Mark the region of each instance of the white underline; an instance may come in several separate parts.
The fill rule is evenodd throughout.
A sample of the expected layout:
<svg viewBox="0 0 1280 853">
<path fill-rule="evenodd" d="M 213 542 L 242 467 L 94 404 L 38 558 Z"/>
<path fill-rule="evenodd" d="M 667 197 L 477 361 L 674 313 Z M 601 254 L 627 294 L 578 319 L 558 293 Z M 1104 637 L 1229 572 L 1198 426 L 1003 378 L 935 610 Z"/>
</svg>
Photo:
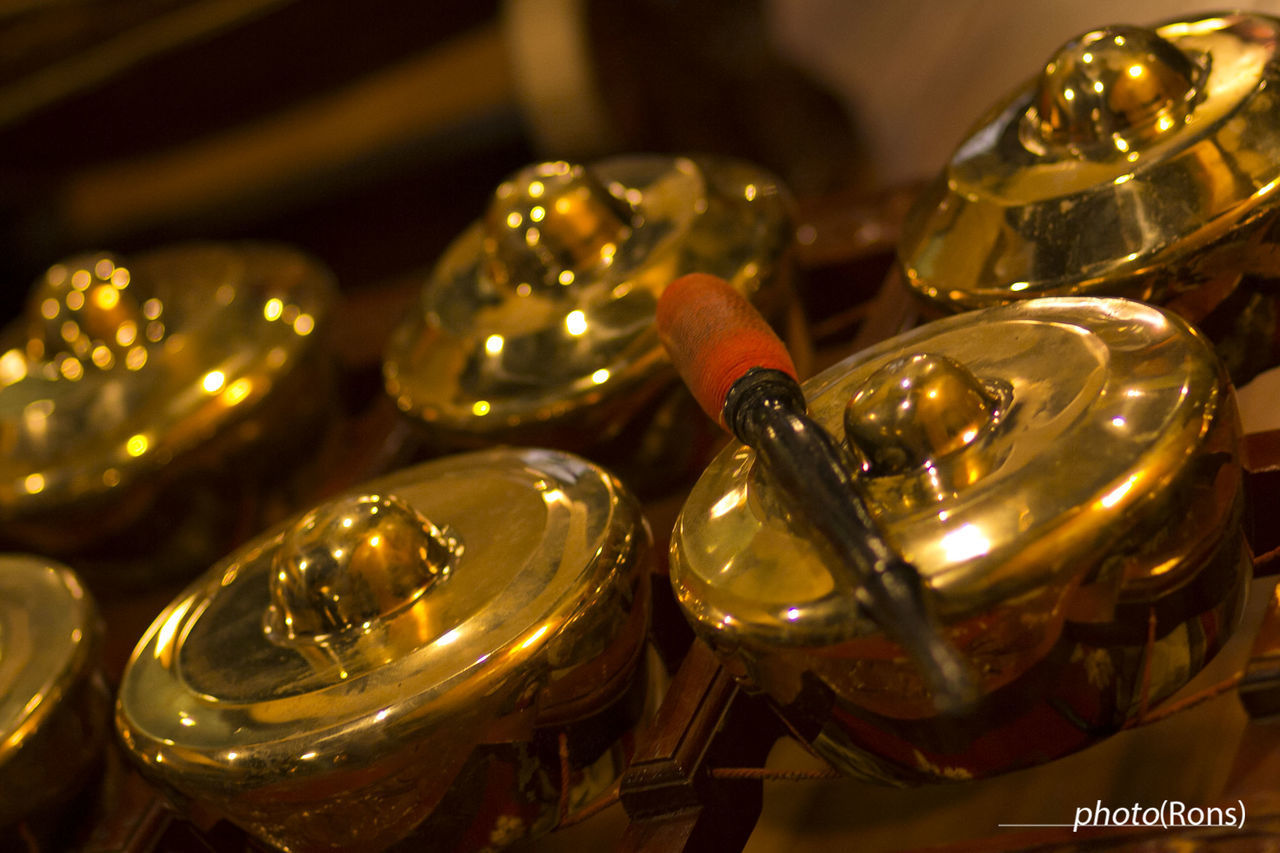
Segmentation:
<svg viewBox="0 0 1280 853">
<path fill-rule="evenodd" d="M 1075 829 L 1098 828 L 1131 828 L 1148 829 L 1163 828 L 1161 823 L 1144 824 L 1138 823 L 1109 823 L 1053 824 L 1012 823 L 1008 824 L 996 824 L 1000 828 L 1071 828 Z M 1231 825 L 1225 824 L 1171 824 L 1166 828 L 1235 828 Z"/>
</svg>

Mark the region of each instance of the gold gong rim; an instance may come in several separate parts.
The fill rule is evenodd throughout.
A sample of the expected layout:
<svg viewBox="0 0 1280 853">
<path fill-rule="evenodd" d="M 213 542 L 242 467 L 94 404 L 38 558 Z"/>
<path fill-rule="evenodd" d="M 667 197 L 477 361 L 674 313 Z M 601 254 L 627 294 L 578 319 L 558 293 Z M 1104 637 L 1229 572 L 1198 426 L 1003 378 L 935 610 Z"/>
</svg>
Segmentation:
<svg viewBox="0 0 1280 853">
<path fill-rule="evenodd" d="M 910 212 L 897 251 L 911 289 L 926 301 L 951 312 L 1028 298 L 1061 295 L 1112 295 L 1163 301 L 1143 272 L 1171 263 L 1252 220 L 1258 210 L 1272 205 L 1280 172 L 1280 112 L 1274 103 L 1280 73 L 1275 62 L 1280 20 L 1257 14 L 1223 14 L 1196 20 L 1171 22 L 1146 30 L 1112 27 L 1086 34 L 1068 43 L 1035 78 L 1009 95 L 978 122 Z M 1110 49 L 1114 74 L 1070 77 L 1061 68 L 1069 60 L 1077 70 L 1100 44 Z M 1131 91 L 1135 81 L 1162 75 L 1191 83 L 1189 89 Z M 1064 91 L 1083 107 L 1078 115 L 1050 122 L 1048 100 L 1063 104 Z M 1171 69 L 1149 48 L 1152 43 L 1185 59 L 1189 69 Z M 1133 112 L 1121 115 L 1119 101 Z"/>
</svg>

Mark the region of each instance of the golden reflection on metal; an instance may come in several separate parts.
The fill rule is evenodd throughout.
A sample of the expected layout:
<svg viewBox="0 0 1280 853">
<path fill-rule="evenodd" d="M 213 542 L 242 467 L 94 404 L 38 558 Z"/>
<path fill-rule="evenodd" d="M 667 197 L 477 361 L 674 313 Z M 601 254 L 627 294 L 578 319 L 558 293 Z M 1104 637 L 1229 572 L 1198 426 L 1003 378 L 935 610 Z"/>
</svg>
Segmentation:
<svg viewBox="0 0 1280 853">
<path fill-rule="evenodd" d="M 594 174 L 582 165 L 557 162 L 532 166 L 507 181 L 498 189 L 484 219 L 486 226 L 485 248 L 488 255 L 488 272 L 499 286 L 513 281 L 546 287 L 572 284 L 576 273 L 591 271 L 603 264 L 604 249 L 630 237 L 633 212 L 624 200 L 610 195 L 599 183 Z"/>
<path fill-rule="evenodd" d="M 224 386 L 226 377 L 224 372 L 219 370 L 215 370 L 207 373 L 202 380 L 201 384 L 205 392 L 209 394 L 217 393 Z"/>
<path fill-rule="evenodd" d="M 941 545 L 946 561 L 954 563 L 962 563 L 988 554 L 991 549 L 991 542 L 983 532 L 982 528 L 973 524 L 965 524 L 948 532 L 942 537 Z"/>
<path fill-rule="evenodd" d="M 1210 288 L 1234 269 L 1238 279 L 1253 249 L 1229 247 L 1265 237 L 1261 212 L 1274 209 L 1272 189 L 1280 175 L 1280 61 L 1280 21 L 1263 15 L 1233 14 L 1153 28 L 1115 27 L 1090 32 L 1065 44 L 1037 78 L 1002 101 L 957 148 L 936 182 L 925 191 L 906 221 L 898 252 L 911 287 L 924 299 L 947 311 L 967 310 L 1037 296 L 1080 294 L 1125 296 L 1170 304 L 1196 323 L 1226 297 Z M 1186 294 L 1204 285 L 1194 300 Z"/>
<path fill-rule="evenodd" d="M 1114 27 L 1088 33 L 1065 44 L 1048 63 L 1037 84 L 1034 107 L 1026 116 L 1045 145 L 1072 146 L 1086 152 L 1101 145 L 1124 151 L 1135 145 L 1147 145 L 1187 116 L 1202 93 L 1201 86 L 1207 70 L 1193 58 L 1151 30 L 1134 27 Z"/>
<path fill-rule="evenodd" d="M 468 786 L 453 797 L 494 796 L 486 772 L 463 772 L 473 756 L 485 767 L 493 744 L 526 743 L 537 729 L 590 718 L 620 704 L 637 672 L 646 637 L 648 533 L 635 502 L 610 474 L 578 457 L 542 450 L 495 450 L 442 459 L 396 473 L 263 534 L 213 568 L 158 617 L 133 653 L 120 685 L 116 717 L 122 743 L 146 774 L 282 849 L 383 849 L 413 831 L 455 784 Z M 558 798 L 553 790 L 545 806 L 554 815 Z"/>
<path fill-rule="evenodd" d="M 90 513 L 86 506 L 109 490 L 147 478 L 158 460 L 181 465 L 181 455 L 216 434 L 234 413 L 265 397 L 310 347 L 306 342 L 332 297 L 333 286 L 325 270 L 292 250 L 263 245 L 188 244 L 144 253 L 128 260 L 111 254 L 86 255 L 55 264 L 35 282 L 25 313 L 8 331 L 11 344 L 0 355 L 0 431 L 7 437 L 0 448 L 0 521 L 39 525 L 70 512 Z M 292 317 L 289 327 L 268 318 L 274 304 L 277 318 Z M 47 537 L 37 543 L 41 550 L 56 548 Z M 93 516 L 110 514 L 99 506 Z"/>
<path fill-rule="evenodd" d="M 172 665 L 176 655 L 176 648 L 175 643 L 179 630 L 190 608 L 190 603 L 178 607 L 172 608 L 163 618 L 156 621 L 141 642 L 145 643 L 150 642 L 152 646 L 152 656 L 166 667 Z"/>
<path fill-rule="evenodd" d="M 29 556 L 0 555 L 0 792 L 0 828 L 15 834 L 22 820 L 65 804 L 88 779 L 100 756 L 108 726 L 109 694 L 98 670 L 102 630 L 95 606 L 72 572 L 59 564 Z"/>
<path fill-rule="evenodd" d="M 447 443 L 483 439 L 584 446 L 613 431 L 636 410 L 636 393 L 656 386 L 667 367 L 651 320 L 658 295 L 668 282 L 687 271 L 718 273 L 753 299 L 777 302 L 791 230 L 788 203 L 776 179 L 754 167 L 737 162 L 626 155 L 586 165 L 558 161 L 529 166 L 499 184 L 484 215 L 447 248 L 424 287 L 419 307 L 394 334 L 384 361 L 385 388 L 399 406 Z"/>
<path fill-rule="evenodd" d="M 146 285 L 134 282 L 128 270 L 113 256 L 81 258 L 71 265 L 80 267 L 67 275 L 67 266 L 60 265 L 40 279 L 30 297 L 26 323 L 28 340 L 39 341 L 44 357 L 62 357 L 58 372 L 65 378 L 73 381 L 79 379 L 87 368 L 108 369 L 132 342 L 140 321 L 146 321 L 141 307 L 144 302 L 154 305 L 154 343 L 163 338 L 163 303 L 149 293 Z M 106 353 L 95 358 L 85 358 L 92 352 Z"/>
<path fill-rule="evenodd" d="M 10 385 L 25 378 L 27 374 L 26 360 L 21 350 L 15 349 L 10 349 L 0 356 L 0 384 Z"/>
<path fill-rule="evenodd" d="M 350 629 L 370 631 L 374 623 L 389 620 L 446 580 L 463 552 L 463 544 L 422 517 L 411 505 L 393 495 L 361 495 L 332 503 L 307 514 L 286 533 L 274 557 L 271 578 L 271 599 L 266 628 L 280 642 L 321 642 Z M 417 646 L 436 633 L 428 632 L 415 638 Z"/>
<path fill-rule="evenodd" d="M 229 385 L 222 394 L 223 400 L 228 406 L 235 406 L 251 396 L 253 392 L 254 384 L 253 380 L 247 377 L 241 377 Z"/>
<path fill-rule="evenodd" d="M 811 415 L 839 438 L 862 467 L 855 483 L 889 543 L 920 571 L 943 631 L 971 665 L 985 695 L 973 712 L 956 726 L 939 717 L 911 664 L 836 584 L 802 517 L 790 515 L 745 446 L 727 448 L 692 489 L 673 534 L 671 576 L 679 601 L 701 637 L 753 687 L 765 691 L 829 761 L 854 776 L 896 782 L 937 781 L 953 770 L 975 776 L 1010 770 L 1078 748 L 1126 724 L 1140 686 L 1153 704 L 1180 687 L 1221 647 L 1237 618 L 1250 568 L 1243 538 L 1239 425 L 1232 390 L 1209 343 L 1175 314 L 1134 301 L 1083 297 L 1032 300 L 938 320 L 858 354 L 804 384 Z M 1070 738 L 1055 735 L 1026 749 L 987 748 L 1005 736 L 1024 738 L 1019 715 L 1056 714 L 1069 707 Z M 1114 677 L 1095 684 L 1072 667 L 1098 653 L 1115 662 Z M 1159 612 L 1158 648 L 1144 650 L 1152 608 Z M 920 764 L 883 745 L 901 742 L 930 761 Z M 1189 664 L 1171 669 L 1159 664 L 1166 654 Z M 1147 653 L 1152 665 L 1149 684 L 1141 684 Z"/>
<path fill-rule="evenodd" d="M 921 353 L 895 359 L 877 372 L 848 400 L 843 420 L 845 438 L 869 461 L 866 470 L 872 474 L 900 473 L 939 463 L 973 443 L 980 434 L 995 428 L 1000 418 L 1002 389 L 986 387 L 962 365 L 944 356 Z"/>
</svg>

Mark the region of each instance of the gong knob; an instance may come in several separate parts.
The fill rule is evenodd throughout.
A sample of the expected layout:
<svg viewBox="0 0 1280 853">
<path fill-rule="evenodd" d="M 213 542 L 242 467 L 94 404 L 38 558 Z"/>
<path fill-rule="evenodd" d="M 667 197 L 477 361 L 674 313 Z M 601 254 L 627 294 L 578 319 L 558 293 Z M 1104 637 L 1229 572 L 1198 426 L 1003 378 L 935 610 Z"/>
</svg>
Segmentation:
<svg viewBox="0 0 1280 853">
<path fill-rule="evenodd" d="M 51 267 L 39 281 L 28 303 L 26 357 L 32 362 L 45 362 L 65 379 L 77 380 L 90 368 L 109 370 L 119 365 L 136 371 L 146 364 L 150 350 L 166 337 L 164 306 L 145 280 L 136 277 L 120 258 L 109 254 L 83 256 Z"/>
<path fill-rule="evenodd" d="M 529 166 L 498 186 L 484 218 L 484 244 L 492 280 L 526 295 L 534 289 L 556 289 L 572 286 L 580 278 L 612 263 L 614 255 L 631 234 L 632 211 L 625 197 L 614 196 L 583 166 L 560 161 Z"/>
<path fill-rule="evenodd" d="M 374 622 L 392 617 L 414 603 L 448 577 L 462 549 L 459 542 L 430 522 L 407 503 L 394 495 L 363 495 L 323 505 L 305 516 L 285 534 L 280 548 L 275 554 L 270 584 L 271 603 L 267 617 L 267 629 L 271 636 L 320 642 L 351 627 L 367 628 Z"/>
<path fill-rule="evenodd" d="M 845 439 L 865 455 L 872 475 L 908 472 L 931 465 L 971 444 L 998 420 L 999 398 L 965 367 L 947 356 L 917 353 L 891 361 L 872 374 L 847 403 L 844 415 Z"/>
<path fill-rule="evenodd" d="M 1087 33 L 1066 43 L 1047 64 L 1037 86 L 1034 103 L 1040 137 L 1048 144 L 1111 148 L 1124 152 L 1151 141 L 1173 128 L 1190 113 L 1197 95 L 1203 69 L 1186 53 L 1151 30 L 1136 27 L 1118 26 Z"/>
</svg>

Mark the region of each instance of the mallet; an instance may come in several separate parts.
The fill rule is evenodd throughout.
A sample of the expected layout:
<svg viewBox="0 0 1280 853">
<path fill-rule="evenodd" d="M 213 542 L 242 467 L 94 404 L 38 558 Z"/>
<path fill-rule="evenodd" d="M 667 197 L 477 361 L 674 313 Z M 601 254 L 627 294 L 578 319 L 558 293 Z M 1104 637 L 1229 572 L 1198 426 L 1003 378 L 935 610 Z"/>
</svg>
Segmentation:
<svg viewBox="0 0 1280 853">
<path fill-rule="evenodd" d="M 805 521 L 827 547 L 838 576 L 858 599 L 863 608 L 916 662 L 940 713 L 960 713 L 975 703 L 978 691 L 970 670 L 938 630 L 927 605 L 926 592 L 918 571 L 887 544 L 858 491 L 843 449 L 809 414 L 790 354 L 759 313 L 730 284 L 712 275 L 693 273 L 671 282 L 658 301 L 656 318 L 659 336 L 683 379 L 708 415 L 754 450 L 794 516 Z"/>
</svg>

